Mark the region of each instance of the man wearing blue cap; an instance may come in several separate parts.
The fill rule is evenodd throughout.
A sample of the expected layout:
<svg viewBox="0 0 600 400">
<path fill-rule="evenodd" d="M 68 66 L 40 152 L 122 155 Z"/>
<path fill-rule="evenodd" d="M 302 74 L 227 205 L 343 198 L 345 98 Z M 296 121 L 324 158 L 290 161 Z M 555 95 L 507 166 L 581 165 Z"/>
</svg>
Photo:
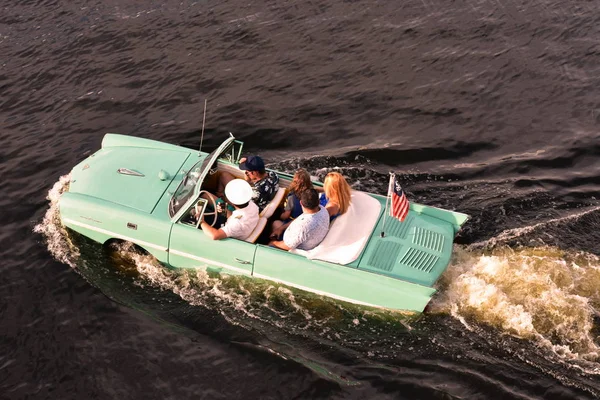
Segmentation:
<svg viewBox="0 0 600 400">
<path fill-rule="evenodd" d="M 272 171 L 266 172 L 264 162 L 261 157 L 252 155 L 240 160 L 239 169 L 245 171 L 245 177 L 252 187 L 253 193 L 252 199 L 262 212 L 262 209 L 272 200 L 279 189 L 279 177 Z"/>
</svg>

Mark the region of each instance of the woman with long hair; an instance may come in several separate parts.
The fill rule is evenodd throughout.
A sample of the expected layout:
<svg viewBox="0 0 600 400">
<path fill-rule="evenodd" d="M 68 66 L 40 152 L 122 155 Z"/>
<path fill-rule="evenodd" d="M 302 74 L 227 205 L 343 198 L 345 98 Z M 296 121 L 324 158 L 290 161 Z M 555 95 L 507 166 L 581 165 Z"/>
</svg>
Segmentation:
<svg viewBox="0 0 600 400">
<path fill-rule="evenodd" d="M 289 187 L 289 193 L 285 203 L 284 211 L 280 215 L 279 220 L 274 221 L 272 225 L 272 230 L 271 237 L 279 238 L 283 233 L 291 221 L 299 216 L 303 213 L 302 207 L 300 203 L 300 198 L 303 191 L 314 188 L 309 174 L 305 169 L 301 168 L 297 170 Z"/>
<path fill-rule="evenodd" d="M 324 194 L 326 195 L 321 197 L 321 204 L 325 206 L 330 216 L 330 220 L 334 219 L 338 216 L 344 214 L 348 209 L 351 199 L 351 188 L 343 176 L 338 172 L 329 172 L 324 181 Z"/>
<path fill-rule="evenodd" d="M 302 212 L 299 202 L 300 196 L 303 191 L 313 188 L 311 178 L 308 172 L 305 169 L 301 168 L 297 170 L 289 187 L 289 194 L 287 198 L 284 211 L 281 215 L 280 219 L 284 221 L 298 217 Z"/>
</svg>

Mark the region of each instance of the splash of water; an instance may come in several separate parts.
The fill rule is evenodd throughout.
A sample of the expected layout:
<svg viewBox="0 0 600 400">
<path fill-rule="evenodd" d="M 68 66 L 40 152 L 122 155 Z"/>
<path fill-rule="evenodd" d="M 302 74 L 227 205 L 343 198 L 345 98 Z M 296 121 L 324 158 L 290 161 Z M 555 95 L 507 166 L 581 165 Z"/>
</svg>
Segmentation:
<svg viewBox="0 0 600 400">
<path fill-rule="evenodd" d="M 68 188 L 70 180 L 70 174 L 60 177 L 49 191 L 47 197 L 50 203 L 42 221 L 34 227 L 33 231 L 42 235 L 46 241 L 48 249 L 54 258 L 76 269 L 76 261 L 79 257 L 79 249 L 73 244 L 60 220 L 59 209 L 59 200 L 61 196 Z"/>
<path fill-rule="evenodd" d="M 314 322 L 319 323 L 318 319 L 313 318 L 314 311 L 303 305 L 290 289 L 270 282 L 253 280 L 245 277 L 223 274 L 219 275 L 210 273 L 204 268 L 185 270 L 176 270 L 168 269 L 151 256 L 132 253 L 127 244 L 121 244 L 119 250 L 131 257 L 140 276 L 135 283 L 140 286 L 149 285 L 173 292 L 189 304 L 193 306 L 203 306 L 218 310 L 230 323 L 239 324 L 240 319 L 237 314 L 241 314 L 251 319 L 275 324 L 280 327 L 288 320 L 302 321 L 302 324 L 295 324 L 296 329 L 305 329 Z"/>
<path fill-rule="evenodd" d="M 340 344 L 345 349 L 353 349 L 375 356 L 374 343 L 381 343 L 381 351 L 388 355 L 398 349 L 397 336 L 411 330 L 411 324 L 416 314 L 373 309 L 346 303 L 289 288 L 272 282 L 233 275 L 229 276 L 210 273 L 202 268 L 190 270 L 170 270 L 159 263 L 151 256 L 135 253 L 125 244 L 121 244 L 118 250 L 126 257 L 131 258 L 139 275 L 136 284 L 142 287 L 146 285 L 172 292 L 192 306 L 202 306 L 218 312 L 231 324 L 258 330 L 275 342 L 283 333 L 283 342 L 288 342 L 290 333 L 308 337 L 316 338 L 319 343 L 325 340 L 332 344 Z M 286 345 L 278 350 L 290 356 L 290 348 Z M 387 343 L 392 343 L 395 347 L 391 351 Z M 362 346 L 367 342 L 370 346 Z M 269 327 L 276 327 L 276 331 Z"/>
<path fill-rule="evenodd" d="M 478 253 L 457 246 L 453 262 L 440 281 L 441 294 L 432 305 L 433 310 L 450 313 L 470 328 L 468 321 L 481 322 L 496 327 L 506 333 L 534 341 L 551 351 L 563 360 L 590 361 L 594 363 L 594 369 L 598 369 L 597 363 L 600 359 L 600 351 L 593 321 L 600 306 L 600 259 L 594 255 L 583 253 L 572 253 L 550 247 L 515 250 L 508 247 L 498 247 L 489 252 Z"/>
</svg>

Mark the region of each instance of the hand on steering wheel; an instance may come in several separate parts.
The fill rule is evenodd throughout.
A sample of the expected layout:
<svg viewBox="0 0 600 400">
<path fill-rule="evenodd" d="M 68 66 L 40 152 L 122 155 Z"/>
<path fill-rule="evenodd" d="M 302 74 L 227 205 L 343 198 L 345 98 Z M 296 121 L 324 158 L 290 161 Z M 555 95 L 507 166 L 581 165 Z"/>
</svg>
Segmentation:
<svg viewBox="0 0 600 400">
<path fill-rule="evenodd" d="M 200 195 L 204 194 L 208 195 L 204 198 L 208 197 L 208 199 L 212 204 L 214 212 L 204 212 L 203 217 L 206 216 L 213 216 L 213 221 L 210 225 L 214 227 L 217 221 L 217 207 L 216 202 L 214 196 L 207 191 L 205 190 L 201 190 Z M 196 213 L 198 220 L 196 226 L 198 229 L 203 219 L 200 218 L 200 210 L 197 203 L 196 203 L 195 207 Z"/>
</svg>

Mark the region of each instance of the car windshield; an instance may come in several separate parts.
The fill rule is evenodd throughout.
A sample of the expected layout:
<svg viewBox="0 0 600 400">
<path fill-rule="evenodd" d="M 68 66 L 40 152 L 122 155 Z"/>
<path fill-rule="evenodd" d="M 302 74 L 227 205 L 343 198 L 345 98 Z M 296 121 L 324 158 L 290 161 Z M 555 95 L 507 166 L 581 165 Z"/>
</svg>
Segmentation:
<svg viewBox="0 0 600 400">
<path fill-rule="evenodd" d="M 200 177 L 205 170 L 210 167 L 209 163 L 213 159 L 217 149 L 202 160 L 196 163 L 185 176 L 179 185 L 172 197 L 169 204 L 169 211 L 170 217 L 173 217 L 190 198 L 193 194 Z"/>
</svg>

